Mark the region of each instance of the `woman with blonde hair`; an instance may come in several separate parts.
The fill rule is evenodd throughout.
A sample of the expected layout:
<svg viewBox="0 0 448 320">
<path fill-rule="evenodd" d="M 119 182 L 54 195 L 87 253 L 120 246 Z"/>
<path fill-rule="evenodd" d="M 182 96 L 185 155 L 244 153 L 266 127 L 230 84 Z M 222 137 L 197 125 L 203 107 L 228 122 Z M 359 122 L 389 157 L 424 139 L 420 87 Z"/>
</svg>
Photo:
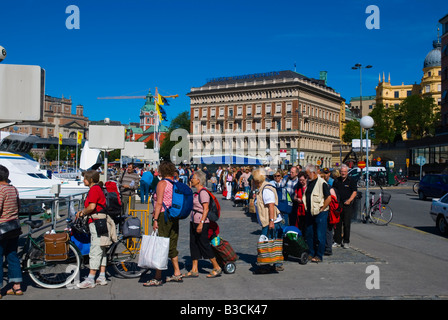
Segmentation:
<svg viewBox="0 0 448 320">
<path fill-rule="evenodd" d="M 255 187 L 259 191 L 256 195 L 255 205 L 258 221 L 262 227 L 261 234 L 269 238 L 282 238 L 283 228 L 284 227 L 283 218 L 277 207 L 278 203 L 278 198 L 276 190 L 274 186 L 266 181 L 266 170 L 260 168 L 253 171 L 252 175 Z M 284 271 L 283 264 L 277 263 L 273 266 L 276 271 Z M 256 271 L 259 273 L 266 273 L 271 271 L 271 268 L 263 267 Z"/>
</svg>

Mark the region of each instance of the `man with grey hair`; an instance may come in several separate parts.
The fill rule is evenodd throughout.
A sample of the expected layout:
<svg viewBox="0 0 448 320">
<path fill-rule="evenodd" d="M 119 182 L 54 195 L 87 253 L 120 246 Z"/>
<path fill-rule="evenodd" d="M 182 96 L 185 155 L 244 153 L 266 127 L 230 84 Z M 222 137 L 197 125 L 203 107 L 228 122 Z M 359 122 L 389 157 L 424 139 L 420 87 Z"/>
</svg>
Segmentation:
<svg viewBox="0 0 448 320">
<path fill-rule="evenodd" d="M 353 202 L 357 195 L 357 185 L 355 180 L 348 176 L 349 167 L 344 164 L 341 167 L 340 172 L 341 176 L 337 178 L 338 183 L 334 185 L 337 189 L 339 194 L 339 203 L 343 205 L 340 217 L 340 221 L 336 226 L 334 234 L 334 238 L 335 244 L 332 246 L 341 246 L 345 248 L 349 248 L 350 238 L 350 232 L 351 222 L 353 210 Z"/>
<path fill-rule="evenodd" d="M 305 206 L 305 238 L 308 245 L 311 261 L 317 263 L 322 261 L 325 250 L 326 240 L 326 234 L 328 215 L 329 205 L 331 201 L 330 189 L 325 180 L 320 177 L 315 166 L 311 164 L 308 164 L 305 169 L 309 179 L 305 193 L 303 196 L 303 202 Z"/>
</svg>

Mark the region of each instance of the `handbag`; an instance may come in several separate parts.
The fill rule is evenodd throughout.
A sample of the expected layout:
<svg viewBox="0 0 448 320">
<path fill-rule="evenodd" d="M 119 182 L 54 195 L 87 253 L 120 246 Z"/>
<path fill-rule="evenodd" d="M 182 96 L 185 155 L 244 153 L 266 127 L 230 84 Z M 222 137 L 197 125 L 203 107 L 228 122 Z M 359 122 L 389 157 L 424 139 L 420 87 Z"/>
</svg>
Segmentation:
<svg viewBox="0 0 448 320">
<path fill-rule="evenodd" d="M 10 220 L 1 224 L 0 225 L 0 240 L 4 240 L 11 239 L 17 237 L 22 234 L 22 232 L 20 222 L 18 219 L 13 219 L 15 220 Z"/>
<path fill-rule="evenodd" d="M 168 259 L 169 247 L 170 239 L 165 237 L 158 236 L 158 230 L 149 235 L 143 235 L 142 238 L 140 253 L 139 257 L 138 266 L 142 268 L 149 269 L 166 270 L 168 266 Z"/>
<path fill-rule="evenodd" d="M 264 235 L 261 235 L 258 242 L 257 247 L 257 262 L 259 265 L 266 264 L 272 264 L 284 261 L 283 254 L 283 243 L 282 239 L 270 239 Z"/>
</svg>

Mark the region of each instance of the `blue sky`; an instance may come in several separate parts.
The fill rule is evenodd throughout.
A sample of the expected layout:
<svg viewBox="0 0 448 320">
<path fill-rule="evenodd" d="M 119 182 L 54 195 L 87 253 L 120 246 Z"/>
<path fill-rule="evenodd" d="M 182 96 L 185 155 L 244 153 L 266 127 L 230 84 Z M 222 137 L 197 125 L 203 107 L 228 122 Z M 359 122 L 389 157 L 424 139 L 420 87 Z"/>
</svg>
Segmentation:
<svg viewBox="0 0 448 320">
<path fill-rule="evenodd" d="M 3 63 L 12 64 L 38 65 L 46 70 L 46 94 L 57 97 L 72 97 L 73 105 L 82 104 L 90 120 L 100 120 L 106 117 L 125 123 L 138 121 L 139 111 L 145 100 L 98 100 L 97 97 L 129 95 L 145 95 L 149 89 L 154 92 L 156 86 L 163 95 L 180 94 L 166 109 L 169 120 L 181 112 L 190 109 L 190 101 L 186 95 L 191 88 L 203 85 L 209 78 L 294 69 L 294 63 L 298 72 L 309 77 L 319 78 L 319 71 L 328 71 L 328 84 L 349 102 L 350 98 L 359 95 L 359 71 L 350 69 L 355 64 L 372 65 L 373 69 L 363 70 L 363 95 L 374 95 L 379 73 L 391 74 L 392 84 L 421 82 L 423 61 L 437 35 L 438 20 L 448 13 L 448 2 L 444 0 L 338 0 L 304 1 L 228 0 L 224 1 L 182 0 L 132 0 L 128 1 L 78 0 L 24 0 L 20 1 L 2 0 L 0 15 L 0 45 L 7 49 L 7 57 Z M 80 29 L 66 29 L 66 8 L 70 5 L 78 6 L 80 13 Z M 370 5 L 376 5 L 380 11 L 380 29 L 369 30 L 364 23 L 370 15 L 365 9 Z"/>
</svg>

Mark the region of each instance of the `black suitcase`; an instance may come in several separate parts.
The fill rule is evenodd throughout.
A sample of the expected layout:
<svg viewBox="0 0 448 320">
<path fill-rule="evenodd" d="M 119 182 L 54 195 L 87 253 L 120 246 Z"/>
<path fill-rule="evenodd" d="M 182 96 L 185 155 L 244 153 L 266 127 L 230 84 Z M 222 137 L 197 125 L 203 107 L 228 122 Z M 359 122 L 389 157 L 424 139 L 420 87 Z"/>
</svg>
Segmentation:
<svg viewBox="0 0 448 320">
<path fill-rule="evenodd" d="M 283 240 L 283 256 L 286 261 L 290 255 L 291 256 L 299 258 L 299 264 L 305 265 L 308 261 L 308 255 L 309 249 L 307 244 L 298 228 L 291 226 L 284 229 Z"/>
</svg>

